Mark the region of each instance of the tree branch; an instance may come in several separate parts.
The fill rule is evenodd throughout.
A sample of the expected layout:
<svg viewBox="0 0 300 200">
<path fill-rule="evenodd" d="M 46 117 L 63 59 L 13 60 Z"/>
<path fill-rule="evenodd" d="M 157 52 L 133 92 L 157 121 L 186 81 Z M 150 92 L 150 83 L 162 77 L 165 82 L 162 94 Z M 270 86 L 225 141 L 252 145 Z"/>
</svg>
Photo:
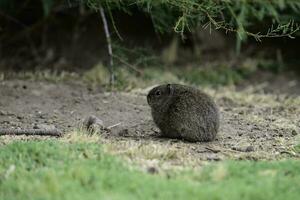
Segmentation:
<svg viewBox="0 0 300 200">
<path fill-rule="evenodd" d="M 102 6 L 100 6 L 100 13 L 102 20 L 106 37 L 107 44 L 109 56 L 110 58 L 110 65 L 109 69 L 110 75 L 110 85 L 112 85 L 114 84 L 115 74 L 114 76 L 113 63 L 113 55 L 112 50 L 111 39 L 109 30 L 108 26 L 107 21 L 104 10 Z"/>
</svg>

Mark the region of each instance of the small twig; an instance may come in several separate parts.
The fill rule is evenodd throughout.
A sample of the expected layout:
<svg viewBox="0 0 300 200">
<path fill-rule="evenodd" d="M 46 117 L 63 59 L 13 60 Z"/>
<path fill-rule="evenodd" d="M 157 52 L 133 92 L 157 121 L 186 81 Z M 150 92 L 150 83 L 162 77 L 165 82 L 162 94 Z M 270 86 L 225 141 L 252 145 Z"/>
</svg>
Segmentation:
<svg viewBox="0 0 300 200">
<path fill-rule="evenodd" d="M 115 127 L 121 125 L 121 121 L 120 123 L 115 124 L 107 127 L 107 129 L 110 129 Z"/>
<path fill-rule="evenodd" d="M 102 6 L 100 6 L 100 12 L 103 24 L 106 37 L 108 49 L 108 51 L 110 59 L 110 69 L 109 67 L 110 75 L 110 85 L 113 85 L 114 83 L 115 75 L 114 77 L 113 64 L 113 55 L 112 50 L 111 39 L 109 30 L 108 26 L 107 21 L 104 10 Z"/>
<path fill-rule="evenodd" d="M 205 147 L 205 149 L 206 149 L 213 152 L 214 153 L 219 153 L 221 150 L 209 147 Z"/>
<path fill-rule="evenodd" d="M 115 32 L 120 40 L 123 41 L 123 39 L 118 30 L 115 24 L 115 21 L 112 14 L 111 10 L 107 1 L 106 0 L 106 5 L 108 9 L 108 12 L 112 23 L 113 29 L 114 27 Z"/>
<path fill-rule="evenodd" d="M 287 154 L 292 156 L 296 156 L 297 154 L 293 151 L 281 151 L 280 154 Z"/>
<path fill-rule="evenodd" d="M 49 136 L 58 136 L 56 137 L 62 136 L 62 132 L 58 129 L 0 129 L 0 136 L 3 135 L 25 135 L 27 136 L 32 135 Z"/>
<path fill-rule="evenodd" d="M 141 76 L 143 73 L 143 72 L 139 70 L 133 65 L 127 62 L 121 58 L 115 55 L 112 56 L 117 59 L 122 63 L 137 73 L 137 75 Z"/>
</svg>

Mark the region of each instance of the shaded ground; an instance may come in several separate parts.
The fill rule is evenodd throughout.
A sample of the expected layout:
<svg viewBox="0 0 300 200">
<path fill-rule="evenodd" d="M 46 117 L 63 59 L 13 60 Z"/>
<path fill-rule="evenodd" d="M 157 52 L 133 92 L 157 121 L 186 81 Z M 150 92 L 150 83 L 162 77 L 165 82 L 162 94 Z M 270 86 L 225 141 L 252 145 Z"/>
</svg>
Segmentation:
<svg viewBox="0 0 300 200">
<path fill-rule="evenodd" d="M 148 166 L 159 166 L 167 163 L 176 166 L 190 165 L 195 166 L 208 160 L 241 159 L 248 159 L 252 160 L 265 159 L 269 160 L 290 157 L 300 158 L 299 153 L 294 150 L 294 145 L 299 144 L 300 114 L 300 97 L 293 95 L 281 95 L 265 94 L 256 88 L 246 88 L 238 92 L 233 88 L 203 89 L 215 98 L 221 110 L 221 128 L 216 141 L 208 143 L 190 143 L 182 141 L 160 138 L 158 130 L 154 125 L 151 119 L 150 110 L 146 102 L 145 95 L 148 90 L 136 90 L 129 93 L 108 93 L 96 89 L 92 89 L 80 84 L 56 84 L 45 82 L 38 82 L 7 80 L 0 83 L 0 128 L 32 128 L 37 125 L 54 125 L 68 133 L 80 126 L 80 122 L 89 115 L 95 115 L 101 119 L 106 126 L 122 123 L 112 129 L 112 133 L 101 136 L 101 141 L 107 144 L 106 149 L 111 153 L 124 155 L 131 160 L 139 162 Z M 41 137 L 9 136 L 0 136 L 0 143 L 4 144 L 14 139 L 37 139 Z"/>
</svg>

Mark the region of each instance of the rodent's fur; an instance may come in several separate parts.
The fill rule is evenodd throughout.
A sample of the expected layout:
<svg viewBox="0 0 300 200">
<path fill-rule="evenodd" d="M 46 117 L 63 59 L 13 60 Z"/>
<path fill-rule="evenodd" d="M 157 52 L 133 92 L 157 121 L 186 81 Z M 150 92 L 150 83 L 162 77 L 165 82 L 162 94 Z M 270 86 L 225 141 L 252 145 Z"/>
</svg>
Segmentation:
<svg viewBox="0 0 300 200">
<path fill-rule="evenodd" d="M 212 141 L 216 137 L 219 127 L 219 111 L 214 101 L 206 94 L 195 88 L 183 85 L 175 84 L 166 84 L 155 87 L 151 90 L 147 96 L 147 101 L 151 108 L 153 120 L 161 131 L 162 136 L 173 138 L 183 139 L 191 142 L 195 142 L 199 141 L 203 142 Z"/>
</svg>

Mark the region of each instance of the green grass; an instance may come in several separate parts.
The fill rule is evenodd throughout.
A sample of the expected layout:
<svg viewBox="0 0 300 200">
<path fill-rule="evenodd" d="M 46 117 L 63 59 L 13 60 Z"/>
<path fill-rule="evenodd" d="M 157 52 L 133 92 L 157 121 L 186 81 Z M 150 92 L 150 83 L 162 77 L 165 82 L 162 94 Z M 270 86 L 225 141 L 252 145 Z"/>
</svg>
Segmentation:
<svg viewBox="0 0 300 200">
<path fill-rule="evenodd" d="M 299 153 L 300 153 L 300 144 L 298 145 L 297 145 L 294 147 L 296 152 Z"/>
<path fill-rule="evenodd" d="M 94 143 L 74 143 L 51 141 L 33 142 L 17 142 L 1 147 L 0 160 L 0 199 L 21 199 L 121 199 L 233 199 L 257 199 L 297 199 L 300 194 L 300 161 L 292 160 L 272 162 L 229 161 L 217 164 L 210 164 L 198 170 L 189 170 L 169 172 L 168 176 L 164 173 L 153 175 L 141 171 L 134 167 L 128 166 L 116 158 L 103 152 L 101 145 Z"/>
</svg>

